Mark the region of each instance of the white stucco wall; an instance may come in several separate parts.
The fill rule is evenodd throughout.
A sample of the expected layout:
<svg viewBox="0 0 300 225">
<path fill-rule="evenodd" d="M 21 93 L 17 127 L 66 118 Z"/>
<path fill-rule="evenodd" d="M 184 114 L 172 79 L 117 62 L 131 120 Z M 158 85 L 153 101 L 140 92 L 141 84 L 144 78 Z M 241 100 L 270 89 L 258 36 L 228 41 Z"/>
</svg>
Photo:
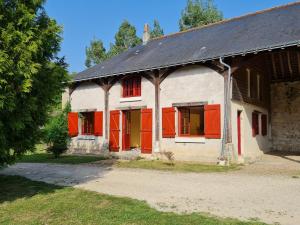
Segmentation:
<svg viewBox="0 0 300 225">
<path fill-rule="evenodd" d="M 154 149 L 155 131 L 155 122 L 154 124 L 155 118 L 155 90 L 154 86 L 150 81 L 143 77 L 142 76 L 141 83 L 141 95 L 140 97 L 136 97 L 122 98 L 122 87 L 121 82 L 118 82 L 113 85 L 109 91 L 109 111 L 114 110 L 124 110 L 132 108 L 130 107 L 145 108 L 151 108 L 152 110 L 152 121 L 153 119 L 152 128 L 152 146 Z M 122 113 L 120 113 L 120 135 L 119 142 L 120 150 L 121 152 L 122 142 L 122 135 L 121 131 L 122 129 Z"/>
<path fill-rule="evenodd" d="M 262 132 L 261 115 L 265 114 L 269 117 L 267 109 L 249 104 L 236 101 L 232 101 L 231 115 L 232 123 L 232 133 L 233 151 L 233 155 L 234 159 L 242 161 L 252 161 L 257 159 L 261 157 L 263 153 L 269 151 L 271 146 L 270 139 L 271 134 L 270 131 L 270 127 L 268 124 L 268 133 L 266 136 L 262 136 Z M 254 137 L 252 135 L 252 111 L 256 111 L 260 112 L 259 114 L 259 134 Z M 238 156 L 238 140 L 237 117 L 237 111 L 241 111 L 241 156 Z"/>
<path fill-rule="evenodd" d="M 223 128 L 223 115 L 224 109 L 223 105 L 224 99 L 224 77 L 212 69 L 202 66 L 189 66 L 176 71 L 171 74 L 161 83 L 160 100 L 160 121 L 162 117 L 162 107 L 172 107 L 173 103 L 205 102 L 209 104 L 221 104 L 221 131 Z M 217 161 L 217 160 L 221 146 L 221 139 L 207 139 L 203 137 L 181 138 L 181 142 L 185 140 L 188 142 L 178 143 L 178 113 L 176 109 L 175 127 L 176 125 L 176 138 L 162 138 L 162 130 L 160 126 L 161 147 L 160 145 L 162 151 L 170 151 L 174 152 L 175 158 L 177 160 L 200 161 Z M 193 141 L 199 143 L 189 143 L 188 141 Z M 161 120 L 159 124 L 162 124 Z"/>
<path fill-rule="evenodd" d="M 105 132 L 105 126 L 104 117 L 105 119 L 104 110 L 104 92 L 102 88 L 98 85 L 94 83 L 83 83 L 76 88 L 72 93 L 70 97 L 71 109 L 73 112 L 92 111 L 103 111 L 103 136 Z M 101 152 L 102 144 L 103 146 L 104 136 L 94 137 L 96 136 L 91 136 L 81 135 L 80 118 L 79 121 L 79 134 L 77 137 L 73 137 L 71 141 L 71 145 L 69 149 L 70 153 L 91 153 L 96 154 Z"/>
</svg>

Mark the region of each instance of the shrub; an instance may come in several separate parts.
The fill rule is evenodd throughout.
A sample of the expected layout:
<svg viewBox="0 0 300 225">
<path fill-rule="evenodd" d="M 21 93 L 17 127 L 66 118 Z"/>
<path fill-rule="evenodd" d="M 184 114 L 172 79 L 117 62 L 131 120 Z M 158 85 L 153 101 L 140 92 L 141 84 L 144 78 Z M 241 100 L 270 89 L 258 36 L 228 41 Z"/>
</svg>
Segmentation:
<svg viewBox="0 0 300 225">
<path fill-rule="evenodd" d="M 44 140 L 48 147 L 47 151 L 52 153 L 53 154 L 55 158 L 57 158 L 63 153 L 67 150 L 69 142 L 70 142 L 70 138 L 68 134 L 68 124 L 67 117 L 68 113 L 70 110 L 70 104 L 68 103 L 64 109 L 57 112 L 50 118 L 44 129 Z"/>
</svg>

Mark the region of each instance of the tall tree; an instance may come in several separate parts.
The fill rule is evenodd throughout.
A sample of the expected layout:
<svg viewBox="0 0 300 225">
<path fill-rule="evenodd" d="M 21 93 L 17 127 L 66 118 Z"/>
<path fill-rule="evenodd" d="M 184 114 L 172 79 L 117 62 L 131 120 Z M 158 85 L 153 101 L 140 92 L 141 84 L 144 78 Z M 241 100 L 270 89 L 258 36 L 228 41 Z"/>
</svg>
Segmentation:
<svg viewBox="0 0 300 225">
<path fill-rule="evenodd" d="M 179 22 L 180 31 L 183 31 L 192 28 L 205 25 L 216 22 L 221 21 L 223 18 L 222 12 L 218 10 L 216 6 L 214 4 L 213 0 L 188 0 L 185 8 L 182 12 Z"/>
<path fill-rule="evenodd" d="M 164 35 L 164 32 L 162 28 L 161 28 L 159 23 L 158 20 L 155 19 L 153 23 L 153 29 L 151 29 L 150 33 L 150 37 L 153 38 L 160 37 Z"/>
<path fill-rule="evenodd" d="M 123 52 L 130 48 L 137 46 L 139 43 L 140 45 L 142 41 L 136 34 L 136 28 L 132 25 L 126 20 L 124 21 L 123 21 L 119 28 L 119 29 L 115 36 L 115 43 L 111 45 L 110 49 L 108 53 L 108 58 L 110 58 Z"/>
<path fill-rule="evenodd" d="M 6 163 L 11 163 L 18 156 L 29 150 L 33 150 L 36 143 L 40 137 L 40 129 L 46 121 L 49 110 L 63 90 L 65 84 L 68 80 L 64 59 L 57 58 L 56 53 L 60 50 L 61 35 L 61 29 L 54 20 L 48 17 L 43 7 L 44 0 L 29 0 L 25 1 L 13 0 L 1 0 L 0 3 L 0 76 L 0 166 Z"/>
<path fill-rule="evenodd" d="M 86 58 L 85 63 L 86 67 L 90 67 L 94 65 L 98 64 L 105 60 L 107 56 L 106 54 L 106 50 L 103 45 L 103 42 L 100 40 L 95 39 L 90 42 L 90 46 L 88 47 L 86 47 Z"/>
</svg>

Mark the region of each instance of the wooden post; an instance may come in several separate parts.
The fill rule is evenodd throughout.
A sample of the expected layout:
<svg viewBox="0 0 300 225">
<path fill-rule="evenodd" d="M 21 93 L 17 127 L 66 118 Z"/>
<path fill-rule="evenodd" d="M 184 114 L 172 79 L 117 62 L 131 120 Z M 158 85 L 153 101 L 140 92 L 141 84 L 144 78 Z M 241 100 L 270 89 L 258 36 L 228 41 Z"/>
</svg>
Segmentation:
<svg viewBox="0 0 300 225">
<path fill-rule="evenodd" d="M 160 107 L 160 79 L 159 74 L 156 74 L 154 79 L 155 93 L 155 148 L 159 148 L 159 140 L 160 122 L 160 115 L 159 111 Z"/>
</svg>

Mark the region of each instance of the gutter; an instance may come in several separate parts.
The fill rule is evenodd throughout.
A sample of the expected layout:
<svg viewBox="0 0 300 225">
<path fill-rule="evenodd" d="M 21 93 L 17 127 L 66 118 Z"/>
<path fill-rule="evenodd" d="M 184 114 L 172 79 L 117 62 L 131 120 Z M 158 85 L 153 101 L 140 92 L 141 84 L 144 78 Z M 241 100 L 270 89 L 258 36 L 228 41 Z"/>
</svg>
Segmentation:
<svg viewBox="0 0 300 225">
<path fill-rule="evenodd" d="M 220 165 L 222 161 L 223 164 L 225 160 L 229 161 L 228 157 L 228 153 L 226 156 L 226 144 L 231 143 L 231 132 L 230 128 L 231 118 L 231 90 L 232 82 L 231 71 L 231 66 L 227 64 L 224 62 L 222 57 L 219 57 L 219 62 L 228 69 L 227 81 L 225 85 L 224 96 L 224 117 L 222 141 L 221 149 L 220 150 L 219 161 Z"/>
</svg>

